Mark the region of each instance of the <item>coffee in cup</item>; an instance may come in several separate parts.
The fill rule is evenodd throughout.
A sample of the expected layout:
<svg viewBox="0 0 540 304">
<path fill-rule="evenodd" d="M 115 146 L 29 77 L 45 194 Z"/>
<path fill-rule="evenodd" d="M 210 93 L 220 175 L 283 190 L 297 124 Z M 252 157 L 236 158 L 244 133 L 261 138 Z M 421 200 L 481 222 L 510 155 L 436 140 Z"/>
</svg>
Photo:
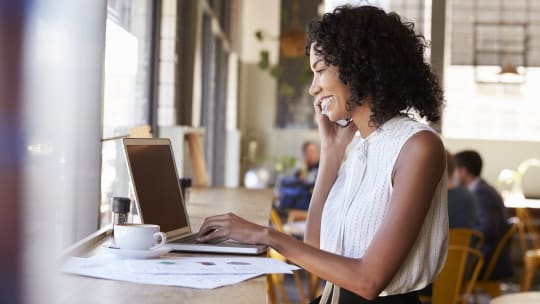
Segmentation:
<svg viewBox="0 0 540 304">
<path fill-rule="evenodd" d="M 114 239 L 117 247 L 121 249 L 134 250 L 152 250 L 157 249 L 166 244 L 167 240 L 165 233 L 160 232 L 160 228 L 158 225 L 148 224 L 127 224 L 123 225 L 114 225 Z"/>
</svg>

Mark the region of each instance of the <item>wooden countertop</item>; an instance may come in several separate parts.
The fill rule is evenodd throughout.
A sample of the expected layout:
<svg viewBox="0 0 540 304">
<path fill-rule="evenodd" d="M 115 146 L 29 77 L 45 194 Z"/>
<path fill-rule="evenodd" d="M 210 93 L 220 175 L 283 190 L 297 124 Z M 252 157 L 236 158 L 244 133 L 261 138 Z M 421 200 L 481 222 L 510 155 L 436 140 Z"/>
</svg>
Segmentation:
<svg viewBox="0 0 540 304">
<path fill-rule="evenodd" d="M 266 278 L 262 276 L 233 285 L 210 290 L 140 284 L 92 278 L 65 274 L 61 274 L 58 279 L 57 299 L 58 303 L 97 304 L 125 304 L 150 303 L 154 304 L 189 303 L 247 303 L 266 303 Z M 187 209 L 189 213 L 192 229 L 197 231 L 205 218 L 212 215 L 231 212 L 261 225 L 268 225 L 269 216 L 273 194 L 271 189 L 248 189 L 240 188 L 236 189 L 224 188 L 189 188 Z M 86 240 L 79 247 L 83 249 L 78 254 L 87 254 L 106 240 L 108 236 L 102 234 Z M 179 256 L 194 256 L 191 254 L 173 253 Z"/>
</svg>

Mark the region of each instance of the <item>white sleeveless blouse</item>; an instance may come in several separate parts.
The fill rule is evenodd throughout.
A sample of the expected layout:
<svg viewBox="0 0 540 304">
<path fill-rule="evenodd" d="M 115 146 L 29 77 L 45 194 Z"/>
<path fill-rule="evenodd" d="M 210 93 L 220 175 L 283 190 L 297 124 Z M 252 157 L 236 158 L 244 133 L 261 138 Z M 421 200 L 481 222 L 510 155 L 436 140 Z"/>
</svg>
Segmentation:
<svg viewBox="0 0 540 304">
<path fill-rule="evenodd" d="M 363 256 L 382 223 L 390 204 L 390 198 L 393 192 L 392 179 L 392 172 L 399 153 L 409 138 L 418 132 L 426 130 L 434 132 L 432 128 L 403 115 L 399 115 L 388 121 L 366 138 L 357 136 L 350 145 L 346 159 L 341 166 L 336 180 L 329 194 L 323 210 L 320 241 L 321 249 L 348 257 L 359 258 Z M 448 229 L 447 198 L 447 175 L 445 170 L 439 182 L 419 235 L 410 253 L 392 280 L 379 296 L 385 296 L 405 293 L 421 289 L 432 282 L 441 269 L 446 258 Z M 328 283 L 323 293 L 323 301 L 327 298 L 332 288 L 332 284 Z M 335 288 L 332 302 L 336 303 L 339 296 L 339 288 Z"/>
</svg>

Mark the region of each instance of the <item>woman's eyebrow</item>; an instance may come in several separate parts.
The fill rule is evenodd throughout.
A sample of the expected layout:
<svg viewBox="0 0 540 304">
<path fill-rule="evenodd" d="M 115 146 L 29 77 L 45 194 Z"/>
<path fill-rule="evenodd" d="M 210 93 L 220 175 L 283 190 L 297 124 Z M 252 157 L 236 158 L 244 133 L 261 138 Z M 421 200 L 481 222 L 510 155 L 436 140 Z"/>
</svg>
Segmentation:
<svg viewBox="0 0 540 304">
<path fill-rule="evenodd" d="M 320 62 L 324 60 L 321 58 L 319 59 L 317 59 L 312 65 L 312 69 L 315 69 L 316 65 Z"/>
</svg>

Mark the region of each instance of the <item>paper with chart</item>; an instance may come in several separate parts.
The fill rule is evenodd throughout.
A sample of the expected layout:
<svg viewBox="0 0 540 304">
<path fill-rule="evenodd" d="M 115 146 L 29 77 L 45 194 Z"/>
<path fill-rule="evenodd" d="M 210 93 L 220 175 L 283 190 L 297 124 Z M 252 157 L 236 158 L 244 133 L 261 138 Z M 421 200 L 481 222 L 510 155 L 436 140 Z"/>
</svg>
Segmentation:
<svg viewBox="0 0 540 304">
<path fill-rule="evenodd" d="M 146 284 L 208 289 L 234 284 L 262 275 L 270 272 L 238 273 L 238 269 L 258 270 L 274 265 L 277 273 L 278 266 L 282 272 L 289 272 L 298 267 L 275 260 L 275 264 L 265 258 L 241 258 L 237 257 L 225 258 L 202 258 L 168 257 L 157 259 L 140 260 L 122 259 L 112 255 L 97 255 L 89 258 L 82 258 L 74 257 L 70 258 L 61 266 L 60 270 L 68 273 L 98 278 Z M 183 274 L 177 269 L 182 265 L 190 265 L 192 274 Z M 221 270 L 228 271 L 228 273 L 218 272 L 210 266 L 219 266 Z M 262 259 L 257 261 L 251 259 Z M 239 270 L 242 272 L 247 270 Z"/>
<path fill-rule="evenodd" d="M 129 272 L 137 273 L 174 274 L 253 274 L 287 273 L 291 274 L 293 270 L 299 269 L 297 266 L 291 265 L 272 258 L 248 257 L 186 257 L 177 259 L 141 260 L 125 260 L 124 263 Z"/>
</svg>

